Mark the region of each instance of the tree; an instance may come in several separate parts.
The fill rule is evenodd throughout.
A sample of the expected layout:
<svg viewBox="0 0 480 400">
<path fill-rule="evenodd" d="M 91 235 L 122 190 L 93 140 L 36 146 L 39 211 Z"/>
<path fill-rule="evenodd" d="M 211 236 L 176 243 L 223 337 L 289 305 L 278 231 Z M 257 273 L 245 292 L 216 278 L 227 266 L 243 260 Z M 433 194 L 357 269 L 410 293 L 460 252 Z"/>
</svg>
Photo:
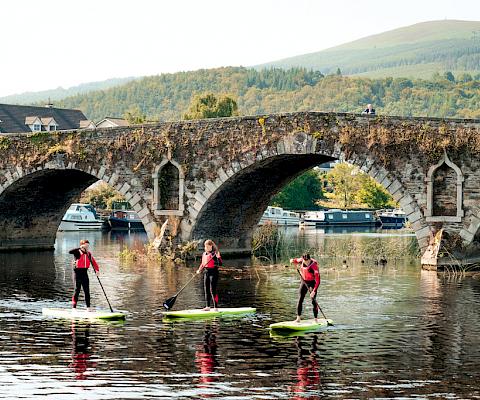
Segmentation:
<svg viewBox="0 0 480 400">
<path fill-rule="evenodd" d="M 188 112 L 184 115 L 184 119 L 188 120 L 197 119 L 228 117 L 238 115 L 238 108 L 237 103 L 233 98 L 226 95 L 217 98 L 214 93 L 209 93 L 195 96 L 191 102 Z"/>
<path fill-rule="evenodd" d="M 126 119 L 129 123 L 130 124 L 140 124 L 145 123 L 147 119 L 146 115 L 142 113 L 142 112 L 138 106 L 131 108 L 124 113 L 124 119 Z"/>
<path fill-rule="evenodd" d="M 335 165 L 331 171 L 327 173 L 327 180 L 331 185 L 333 189 L 333 193 L 329 197 L 344 208 L 348 208 L 355 203 L 356 192 L 360 189 L 361 184 L 360 180 L 357 176 L 360 172 L 358 168 L 352 165 L 345 163 L 340 163 Z"/>
<path fill-rule="evenodd" d="M 96 208 L 101 209 L 111 209 L 112 203 L 114 201 L 124 201 L 125 199 L 123 195 L 116 191 L 113 187 L 102 181 L 99 181 L 100 183 L 94 185 L 83 192 L 81 197 L 80 202 L 90 204 Z"/>
<path fill-rule="evenodd" d="M 343 75 L 342 74 L 341 69 L 338 67 L 336 71 L 336 75 L 339 76 Z"/>
<path fill-rule="evenodd" d="M 319 199 L 323 198 L 322 187 L 322 182 L 318 173 L 314 170 L 310 170 L 296 178 L 286 186 L 276 195 L 271 199 L 271 205 L 278 206 L 286 209 L 295 210 L 311 210 L 318 209 L 317 202 Z"/>
<path fill-rule="evenodd" d="M 447 71 L 444 76 L 446 80 L 450 81 L 451 82 L 455 82 L 455 78 L 452 72 L 448 71 Z"/>
<path fill-rule="evenodd" d="M 370 177 L 366 176 L 367 178 L 360 189 L 357 193 L 356 198 L 358 203 L 365 204 L 367 207 L 376 209 L 389 207 L 394 205 L 394 202 L 391 196 L 385 189 L 385 188 L 376 182 Z"/>
</svg>

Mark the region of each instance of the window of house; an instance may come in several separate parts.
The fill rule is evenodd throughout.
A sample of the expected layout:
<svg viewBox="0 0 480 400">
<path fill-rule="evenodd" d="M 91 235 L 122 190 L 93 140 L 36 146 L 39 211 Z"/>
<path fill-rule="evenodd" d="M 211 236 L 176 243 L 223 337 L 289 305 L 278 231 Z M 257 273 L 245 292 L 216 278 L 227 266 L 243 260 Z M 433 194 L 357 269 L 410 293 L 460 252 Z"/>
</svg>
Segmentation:
<svg viewBox="0 0 480 400">
<path fill-rule="evenodd" d="M 33 131 L 41 131 L 41 125 L 39 124 L 34 124 L 33 127 Z"/>
<path fill-rule="evenodd" d="M 57 126 L 55 125 L 49 125 L 49 131 L 55 131 L 57 130 Z"/>
</svg>

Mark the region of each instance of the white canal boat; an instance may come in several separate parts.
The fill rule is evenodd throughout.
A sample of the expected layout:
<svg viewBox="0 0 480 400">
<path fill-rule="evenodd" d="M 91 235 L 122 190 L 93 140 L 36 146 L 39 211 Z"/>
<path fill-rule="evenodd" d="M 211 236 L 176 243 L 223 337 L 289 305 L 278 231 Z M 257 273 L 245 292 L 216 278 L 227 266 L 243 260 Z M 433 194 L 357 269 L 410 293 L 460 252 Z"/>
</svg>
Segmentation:
<svg viewBox="0 0 480 400">
<path fill-rule="evenodd" d="M 280 207 L 268 206 L 262 216 L 260 220 L 259 225 L 263 225 L 268 222 L 276 225 L 291 226 L 298 226 L 300 222 L 300 218 L 298 214 L 292 211 L 285 210 Z"/>
<path fill-rule="evenodd" d="M 104 226 L 104 221 L 99 218 L 93 206 L 87 204 L 75 203 L 70 206 L 63 217 L 58 231 L 72 231 L 95 230 L 101 230 Z"/>
</svg>

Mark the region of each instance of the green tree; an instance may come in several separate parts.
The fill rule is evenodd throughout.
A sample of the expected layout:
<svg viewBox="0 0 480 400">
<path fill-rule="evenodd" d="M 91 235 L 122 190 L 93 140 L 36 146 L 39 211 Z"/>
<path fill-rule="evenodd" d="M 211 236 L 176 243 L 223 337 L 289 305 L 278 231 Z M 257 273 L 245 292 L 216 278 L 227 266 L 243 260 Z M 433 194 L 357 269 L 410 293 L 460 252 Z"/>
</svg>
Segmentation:
<svg viewBox="0 0 480 400">
<path fill-rule="evenodd" d="M 318 173 L 314 170 L 310 170 L 293 180 L 271 199 L 271 205 L 278 206 L 286 209 L 295 210 L 311 210 L 318 209 L 317 201 L 323 198 L 322 187 L 322 180 Z"/>
<path fill-rule="evenodd" d="M 356 199 L 358 203 L 365 204 L 367 207 L 376 209 L 389 207 L 394 205 L 393 199 L 383 186 L 374 181 L 370 176 L 365 175 L 367 179 L 365 179 L 360 189 L 356 195 Z"/>
<path fill-rule="evenodd" d="M 238 109 L 237 102 L 231 97 L 225 95 L 218 97 L 212 93 L 209 93 L 195 96 L 191 102 L 188 112 L 184 115 L 184 119 L 188 120 L 197 119 L 228 117 L 238 115 Z"/>
<path fill-rule="evenodd" d="M 348 208 L 354 204 L 356 199 L 356 194 L 361 186 L 361 179 L 359 179 L 360 170 L 355 166 L 345 163 L 337 163 L 330 172 L 328 172 L 326 177 L 328 181 L 333 189 L 333 193 L 328 197 L 337 204 L 341 205 L 342 208 Z"/>
<path fill-rule="evenodd" d="M 113 187 L 102 181 L 97 184 L 83 192 L 81 197 L 80 202 L 90 204 L 96 208 L 101 209 L 111 209 L 112 203 L 114 201 L 124 201 L 125 199 L 123 195 L 116 191 Z"/>
<path fill-rule="evenodd" d="M 336 73 L 337 76 L 341 76 L 342 74 L 341 69 L 339 68 L 337 68 Z"/>
<path fill-rule="evenodd" d="M 450 81 L 451 82 L 455 82 L 455 78 L 452 72 L 448 71 L 447 71 L 444 76 L 446 80 Z"/>
<path fill-rule="evenodd" d="M 131 108 L 124 113 L 124 119 L 126 119 L 129 123 L 130 124 L 140 124 L 145 123 L 147 119 L 146 115 L 142 113 L 142 112 L 138 106 Z"/>
</svg>

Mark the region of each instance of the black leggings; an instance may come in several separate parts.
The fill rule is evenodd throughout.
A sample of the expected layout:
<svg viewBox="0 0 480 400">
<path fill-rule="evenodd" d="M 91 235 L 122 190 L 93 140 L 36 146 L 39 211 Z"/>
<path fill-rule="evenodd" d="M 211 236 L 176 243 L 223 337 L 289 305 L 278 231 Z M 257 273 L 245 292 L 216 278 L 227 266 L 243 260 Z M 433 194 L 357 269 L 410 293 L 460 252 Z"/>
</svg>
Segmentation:
<svg viewBox="0 0 480 400">
<path fill-rule="evenodd" d="M 216 308 L 218 304 L 217 286 L 219 275 L 218 268 L 205 268 L 204 279 L 204 289 L 206 305 L 208 308 L 213 300 L 213 307 Z"/>
<path fill-rule="evenodd" d="M 312 288 L 312 291 L 315 286 L 315 281 L 305 281 L 305 283 L 302 281 L 299 288 L 299 297 L 297 305 L 297 316 L 301 316 L 302 312 L 303 302 L 306 295 L 309 291 L 308 288 Z M 312 301 L 314 317 L 317 318 L 318 314 L 318 306 L 316 301 L 316 297 L 317 293 L 315 293 L 315 295 L 312 299 Z"/>
<path fill-rule="evenodd" d="M 74 268 L 75 282 L 75 290 L 74 295 L 72 299 L 73 307 L 76 307 L 78 300 L 81 288 L 82 286 L 85 296 L 86 307 L 90 307 L 90 294 L 89 285 L 88 268 Z"/>
</svg>

